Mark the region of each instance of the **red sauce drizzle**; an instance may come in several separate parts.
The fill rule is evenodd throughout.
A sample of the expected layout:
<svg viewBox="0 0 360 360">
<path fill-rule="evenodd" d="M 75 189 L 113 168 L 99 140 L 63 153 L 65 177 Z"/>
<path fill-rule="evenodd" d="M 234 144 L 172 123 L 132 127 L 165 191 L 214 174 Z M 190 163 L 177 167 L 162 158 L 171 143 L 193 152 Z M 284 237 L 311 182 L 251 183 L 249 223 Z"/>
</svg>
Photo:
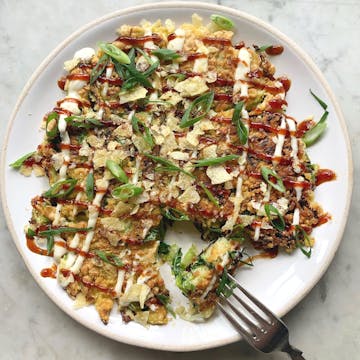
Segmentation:
<svg viewBox="0 0 360 360">
<path fill-rule="evenodd" d="M 238 50 L 244 47 L 245 47 L 245 45 L 244 41 L 241 41 L 234 46 L 236 50 L 237 48 Z"/>
<path fill-rule="evenodd" d="M 336 179 L 336 173 L 329 169 L 319 169 L 316 174 L 316 179 L 315 183 L 317 186 L 325 182 L 331 181 Z"/>
<path fill-rule="evenodd" d="M 316 223 L 315 227 L 322 225 L 326 223 L 330 220 L 331 220 L 331 216 L 327 213 L 319 217 L 317 224 Z"/>
<path fill-rule="evenodd" d="M 269 104 L 271 111 L 276 112 L 282 111 L 282 107 L 283 105 L 287 105 L 287 101 L 283 99 L 279 98 L 274 98 L 269 101 Z"/>
<path fill-rule="evenodd" d="M 314 123 L 313 120 L 308 119 L 310 120 L 305 120 L 300 123 L 297 127 L 296 137 L 297 136 L 299 138 L 303 136 L 309 129 L 311 129 Z"/>
<path fill-rule="evenodd" d="M 234 84 L 234 80 L 230 79 L 221 78 L 217 78 L 215 82 L 213 83 L 217 86 L 233 86 Z"/>
<path fill-rule="evenodd" d="M 222 101 L 231 102 L 232 100 L 232 95 L 227 94 L 223 94 L 221 93 L 219 94 L 215 94 L 214 97 L 215 100 Z"/>
<path fill-rule="evenodd" d="M 170 34 L 169 34 L 167 39 L 169 40 L 167 41 L 175 40 L 173 39 L 177 38 L 177 35 L 174 33 Z"/>
<path fill-rule="evenodd" d="M 191 53 L 193 54 L 188 54 L 187 56 L 187 60 L 189 61 L 193 61 L 200 58 L 207 58 L 207 55 L 202 53 Z"/>
<path fill-rule="evenodd" d="M 45 278 L 54 278 L 55 280 L 56 276 L 57 266 L 55 263 L 49 268 L 45 268 L 41 270 L 40 275 Z"/>
<path fill-rule="evenodd" d="M 125 44 L 134 46 L 137 45 L 143 45 L 145 42 L 150 41 L 154 41 L 152 42 L 157 43 L 161 42 L 162 39 L 161 38 L 158 34 L 154 34 L 147 36 L 137 37 L 121 36 L 116 39 L 116 41 L 119 41 L 125 43 Z"/>
<path fill-rule="evenodd" d="M 202 40 L 205 45 L 213 45 L 228 46 L 232 46 L 232 44 L 230 40 L 229 39 L 219 38 L 210 37 L 206 37 L 202 39 Z"/>
<path fill-rule="evenodd" d="M 59 88 L 62 90 L 64 90 L 66 81 L 66 77 L 64 76 L 60 78 L 57 83 Z"/>
<path fill-rule="evenodd" d="M 34 238 L 28 237 L 28 236 L 26 237 L 27 245 L 28 249 L 34 253 L 41 255 L 49 256 L 49 255 L 46 249 L 43 249 L 38 246 L 37 245 Z"/>
<path fill-rule="evenodd" d="M 60 145 L 60 149 L 62 150 L 66 150 L 77 151 L 82 147 L 80 145 L 70 144 L 65 144 L 61 143 Z"/>
<path fill-rule="evenodd" d="M 76 74 L 71 74 L 67 75 L 67 79 L 70 80 L 79 80 L 88 82 L 90 79 L 90 75 L 85 73 L 80 73 Z"/>
<path fill-rule="evenodd" d="M 110 84 L 111 85 L 118 86 L 122 85 L 123 81 L 121 78 L 108 78 L 103 75 L 99 77 L 98 77 L 97 81 L 101 82 L 99 83 L 104 83 L 106 82 Z"/>
<path fill-rule="evenodd" d="M 284 88 L 285 92 L 288 92 L 291 86 L 291 80 L 286 77 L 287 76 L 283 76 L 276 79 L 280 82 L 281 82 Z"/>
<path fill-rule="evenodd" d="M 64 269 L 62 269 L 61 272 L 62 273 L 64 277 L 68 277 L 72 274 L 75 280 L 82 283 L 85 286 L 89 288 L 94 288 L 103 292 L 109 294 L 114 297 L 116 296 L 116 292 L 112 289 L 98 284 L 93 283 L 95 282 L 88 281 L 82 278 L 77 274 L 73 274 L 70 270 Z"/>
<path fill-rule="evenodd" d="M 273 45 L 271 46 L 264 51 L 269 55 L 273 55 L 271 56 L 278 55 L 279 55 L 283 53 L 284 49 L 284 47 L 280 45 Z"/>
</svg>

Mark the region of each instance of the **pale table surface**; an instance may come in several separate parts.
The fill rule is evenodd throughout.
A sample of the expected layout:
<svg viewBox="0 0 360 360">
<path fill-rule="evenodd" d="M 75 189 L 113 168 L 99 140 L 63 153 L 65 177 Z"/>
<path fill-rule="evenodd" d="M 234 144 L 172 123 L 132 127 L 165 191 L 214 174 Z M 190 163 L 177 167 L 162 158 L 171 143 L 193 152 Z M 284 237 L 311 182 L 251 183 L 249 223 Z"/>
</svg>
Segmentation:
<svg viewBox="0 0 360 360">
<path fill-rule="evenodd" d="M 196 353 L 174 354 L 142 349 L 118 343 L 98 335 L 78 324 L 55 306 L 37 285 L 27 270 L 12 241 L 0 210 L 0 237 L 1 241 L 0 260 L 1 271 L 0 290 L 0 359 L 159 359 L 224 359 L 286 359 L 283 354 L 265 355 L 254 352 L 244 342 Z M 355 166 L 355 179 L 359 176 L 360 144 L 360 68 L 359 64 L 360 50 L 360 0 L 223 0 L 218 3 L 245 11 L 271 23 L 293 39 L 311 55 L 326 77 L 339 100 L 345 115 L 351 139 Z M 293 342 L 306 353 L 307 359 L 320 360 L 360 360 L 360 292 L 359 279 L 360 243 L 358 225 L 360 210 L 360 190 L 355 181 L 352 205 L 343 241 L 335 258 L 326 274 L 312 291 L 285 319 L 290 328 Z M 2 142 L 11 111 L 22 88 L 31 74 L 42 60 L 56 45 L 80 26 L 100 16 L 127 6 L 152 2 L 137 0 L 68 1 L 60 0 L 43 1 L 29 0 L 0 0 L 0 137 Z"/>
</svg>

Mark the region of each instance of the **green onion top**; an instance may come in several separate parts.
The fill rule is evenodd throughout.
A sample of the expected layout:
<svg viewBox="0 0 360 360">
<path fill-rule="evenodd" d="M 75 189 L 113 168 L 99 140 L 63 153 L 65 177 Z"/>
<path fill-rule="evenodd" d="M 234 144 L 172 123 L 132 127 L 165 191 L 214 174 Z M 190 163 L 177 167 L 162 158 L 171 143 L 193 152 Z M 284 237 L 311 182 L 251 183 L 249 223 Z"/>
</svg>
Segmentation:
<svg viewBox="0 0 360 360">
<path fill-rule="evenodd" d="M 279 231 L 284 231 L 285 229 L 285 221 L 283 216 L 282 216 L 277 208 L 270 204 L 265 204 L 264 208 L 265 210 L 265 212 L 272 226 Z M 276 217 L 274 220 L 273 215 L 277 216 Z"/>
<path fill-rule="evenodd" d="M 194 100 L 186 110 L 179 125 L 181 129 L 182 128 L 189 127 L 193 125 L 204 117 L 205 117 L 211 108 L 213 101 L 214 97 L 214 93 L 215 92 L 211 91 L 200 96 Z M 193 112 L 195 113 L 193 117 Z"/>
<path fill-rule="evenodd" d="M 101 42 L 99 45 L 100 49 L 105 53 L 118 62 L 122 64 L 130 64 L 130 60 L 129 56 L 117 47 L 114 45 L 109 43 Z"/>
<path fill-rule="evenodd" d="M 162 60 L 165 61 L 173 60 L 180 57 L 180 55 L 176 52 L 172 50 L 164 48 L 160 48 L 162 49 L 157 49 L 152 51 L 152 54 L 156 56 Z"/>
<path fill-rule="evenodd" d="M 244 104 L 242 101 L 238 103 L 235 106 L 232 118 L 232 123 L 236 126 L 237 134 L 239 138 L 241 144 L 244 145 L 247 143 L 248 139 L 248 130 L 247 128 L 241 119 L 241 115 Z"/>
<path fill-rule="evenodd" d="M 14 162 L 9 165 L 11 167 L 15 169 L 19 169 L 23 164 L 26 160 L 33 156 L 36 152 L 36 151 L 32 152 L 31 152 L 25 155 L 24 155 L 18 159 Z"/>
<path fill-rule="evenodd" d="M 136 196 L 140 195 L 143 191 L 144 190 L 140 187 L 136 187 L 138 186 L 128 183 L 115 188 L 112 192 L 112 196 L 117 199 L 119 199 L 123 201 L 133 197 Z"/>
<path fill-rule="evenodd" d="M 108 169 L 117 180 L 124 183 L 128 183 L 128 178 L 125 172 L 115 161 L 111 160 L 107 160 L 106 162 L 106 166 Z"/>
<path fill-rule="evenodd" d="M 222 157 L 212 158 L 208 158 L 204 159 L 196 160 L 194 164 L 194 167 L 203 167 L 221 164 L 226 162 L 234 160 L 239 158 L 239 155 L 238 155 L 230 154 L 232 155 L 227 155 Z"/>
</svg>

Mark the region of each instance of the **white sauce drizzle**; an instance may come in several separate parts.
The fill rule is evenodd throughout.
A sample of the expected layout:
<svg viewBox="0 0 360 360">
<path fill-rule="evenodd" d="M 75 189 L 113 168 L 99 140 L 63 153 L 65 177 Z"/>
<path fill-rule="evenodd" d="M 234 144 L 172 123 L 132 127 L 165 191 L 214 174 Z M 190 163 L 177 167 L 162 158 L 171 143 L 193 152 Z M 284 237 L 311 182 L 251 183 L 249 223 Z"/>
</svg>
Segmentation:
<svg viewBox="0 0 360 360">
<path fill-rule="evenodd" d="M 278 159 L 277 158 L 282 156 L 282 151 L 285 139 L 285 134 L 281 134 L 281 133 L 277 135 L 277 140 L 275 150 L 273 155 L 274 159 L 273 160 L 273 164 L 277 164 L 278 163 Z M 285 117 L 282 117 L 281 122 L 279 129 L 286 129 L 286 122 Z"/>
<path fill-rule="evenodd" d="M 248 85 L 246 81 L 247 79 L 247 75 L 250 71 L 251 55 L 249 51 L 244 47 L 239 50 L 238 57 L 238 64 L 235 73 L 235 82 L 233 90 L 233 95 L 235 95 L 240 92 L 240 96 L 243 97 L 247 97 L 248 95 Z"/>
<path fill-rule="evenodd" d="M 296 130 L 296 126 L 295 121 L 291 119 L 287 119 L 287 122 L 290 133 L 291 139 L 291 144 L 292 150 L 290 156 L 294 158 L 292 164 L 293 168 L 296 173 L 300 173 L 301 170 L 299 165 L 298 152 L 298 140 L 295 135 Z"/>
</svg>

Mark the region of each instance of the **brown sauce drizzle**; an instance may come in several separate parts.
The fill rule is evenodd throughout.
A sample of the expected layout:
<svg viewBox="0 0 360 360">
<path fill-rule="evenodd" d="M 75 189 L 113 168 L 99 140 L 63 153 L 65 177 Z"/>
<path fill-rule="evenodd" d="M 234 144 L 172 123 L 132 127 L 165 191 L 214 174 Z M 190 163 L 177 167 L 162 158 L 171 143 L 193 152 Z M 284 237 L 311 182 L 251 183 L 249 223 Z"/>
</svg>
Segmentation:
<svg viewBox="0 0 360 360">
<path fill-rule="evenodd" d="M 269 55 L 273 55 L 271 56 L 278 55 L 279 55 L 283 53 L 284 49 L 285 48 L 281 45 L 273 45 L 271 46 L 264 51 Z"/>
<path fill-rule="evenodd" d="M 193 61 L 200 58 L 207 58 L 207 55 L 203 53 L 191 53 L 193 54 L 188 54 L 187 56 L 187 60 L 189 61 Z"/>
<path fill-rule="evenodd" d="M 315 182 L 316 186 L 317 186 L 325 182 L 331 181 L 336 179 L 336 175 L 335 172 L 329 169 L 319 169 L 316 174 L 316 178 Z"/>
<path fill-rule="evenodd" d="M 228 46 L 232 46 L 232 44 L 230 40 L 229 39 L 221 38 L 210 37 L 206 37 L 202 39 L 202 40 L 205 45 L 211 45 Z"/>
<path fill-rule="evenodd" d="M 86 287 L 91 288 L 89 289 L 93 288 L 105 293 L 106 293 L 114 297 L 116 296 L 116 291 L 115 293 L 114 289 L 108 288 L 104 286 L 100 285 L 90 281 L 88 281 L 81 277 L 77 274 L 72 273 L 71 271 L 66 269 L 65 269 L 60 270 L 60 271 L 64 277 L 68 277 L 72 274 L 75 280 L 81 283 Z"/>
<path fill-rule="evenodd" d="M 101 83 L 107 83 L 114 86 L 121 86 L 123 82 L 124 81 L 120 78 L 108 78 L 103 75 L 101 75 L 101 76 L 97 78 L 97 82 L 98 81 Z"/>
<path fill-rule="evenodd" d="M 56 266 L 55 262 L 50 268 L 45 268 L 41 270 L 40 275 L 45 278 L 51 278 L 56 279 L 57 264 Z"/>
<path fill-rule="evenodd" d="M 85 73 L 78 73 L 76 74 L 69 74 L 67 77 L 68 80 L 79 80 L 88 82 L 90 79 L 90 75 Z"/>
<path fill-rule="evenodd" d="M 152 41 L 155 43 L 160 43 L 162 39 L 161 38 L 158 34 L 151 34 L 153 35 L 139 37 L 119 36 L 116 40 L 124 43 L 127 45 L 137 46 L 142 45 L 146 42 L 148 41 Z"/>
</svg>

